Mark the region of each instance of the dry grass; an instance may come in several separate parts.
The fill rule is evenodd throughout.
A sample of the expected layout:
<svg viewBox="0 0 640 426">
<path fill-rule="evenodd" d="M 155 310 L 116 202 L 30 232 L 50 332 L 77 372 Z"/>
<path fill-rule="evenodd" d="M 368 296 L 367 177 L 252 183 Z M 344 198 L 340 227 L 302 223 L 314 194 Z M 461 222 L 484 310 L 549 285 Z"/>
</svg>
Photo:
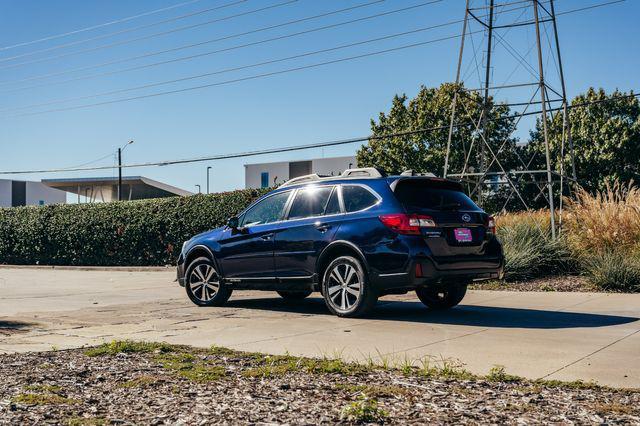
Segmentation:
<svg viewBox="0 0 640 426">
<path fill-rule="evenodd" d="M 592 194 L 582 189 L 577 190 L 573 199 L 567 199 L 564 222 L 568 243 L 573 252 L 579 256 L 591 254 L 623 250 L 629 252 L 640 252 L 640 189 L 631 182 L 627 185 L 616 183 L 612 185 L 607 185 L 606 189 Z"/>
<path fill-rule="evenodd" d="M 627 184 L 615 183 L 607 186 L 604 190 L 591 193 L 578 188 L 571 198 L 565 198 L 565 209 L 560 237 L 554 242 L 550 237 L 550 223 L 548 210 L 504 214 L 497 217 L 498 235 L 503 243 L 506 258 L 505 273 L 507 280 L 523 280 L 565 272 L 580 272 L 586 276 L 590 284 L 598 288 L 611 291 L 640 291 L 640 188 L 631 183 Z"/>
</svg>

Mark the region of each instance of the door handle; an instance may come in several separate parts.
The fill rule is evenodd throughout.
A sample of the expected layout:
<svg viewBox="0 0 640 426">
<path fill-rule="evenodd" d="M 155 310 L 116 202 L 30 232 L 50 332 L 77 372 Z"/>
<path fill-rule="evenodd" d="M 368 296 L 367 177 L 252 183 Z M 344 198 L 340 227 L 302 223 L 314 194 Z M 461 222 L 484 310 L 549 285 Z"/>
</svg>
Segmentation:
<svg viewBox="0 0 640 426">
<path fill-rule="evenodd" d="M 325 232 L 332 227 L 328 224 L 318 224 L 320 225 L 316 225 L 316 229 L 320 231 L 321 232 Z"/>
<path fill-rule="evenodd" d="M 266 241 L 270 240 L 273 236 L 275 234 L 266 234 L 259 237 L 263 240 Z"/>
</svg>

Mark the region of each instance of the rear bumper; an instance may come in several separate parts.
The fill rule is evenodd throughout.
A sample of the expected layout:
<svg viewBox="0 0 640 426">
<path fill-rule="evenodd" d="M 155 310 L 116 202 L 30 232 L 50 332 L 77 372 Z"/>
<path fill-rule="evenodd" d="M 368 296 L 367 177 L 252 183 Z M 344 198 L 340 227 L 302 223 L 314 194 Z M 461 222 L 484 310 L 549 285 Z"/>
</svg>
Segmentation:
<svg viewBox="0 0 640 426">
<path fill-rule="evenodd" d="M 433 262 L 427 258 L 413 260 L 404 272 L 394 273 L 372 273 L 370 278 L 375 287 L 380 290 L 403 289 L 412 289 L 430 285 L 441 282 L 466 282 L 493 279 L 501 279 L 504 274 L 504 259 L 500 258 L 485 263 L 485 266 L 480 262 L 474 265 L 464 265 L 464 267 L 456 268 L 450 267 L 445 270 L 436 268 Z"/>
</svg>

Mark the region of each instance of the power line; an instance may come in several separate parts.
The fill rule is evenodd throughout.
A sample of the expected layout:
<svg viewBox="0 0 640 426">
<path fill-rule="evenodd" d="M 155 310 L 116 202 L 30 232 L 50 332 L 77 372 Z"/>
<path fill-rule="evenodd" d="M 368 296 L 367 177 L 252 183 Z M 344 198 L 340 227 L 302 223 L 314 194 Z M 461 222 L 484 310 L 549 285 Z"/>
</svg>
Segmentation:
<svg viewBox="0 0 640 426">
<path fill-rule="evenodd" d="M 292 68 L 219 82 L 184 88 L 137 96 L 112 100 L 68 107 L 51 109 L 42 111 L 21 113 L 4 117 L 17 117 L 73 110 L 154 97 L 190 91 L 219 86 L 294 72 L 362 58 L 420 46 L 462 36 L 457 35 L 403 46 L 396 48 L 373 52 L 362 55 L 357 55 L 330 61 L 322 62 L 305 66 Z M 268 64 L 292 59 L 296 56 L 240 67 L 176 79 L 168 81 L 112 91 L 80 97 L 61 100 L 55 100 L 44 103 L 11 109 L 3 111 L 14 111 L 24 109 L 93 98 L 121 93 L 199 78 Z M 300 55 L 299 57 L 308 56 L 332 50 L 337 50 L 338 48 L 332 48 Z M 454 21 L 413 31 L 415 32 L 422 31 L 435 27 L 447 25 L 461 21 Z M 583 11 L 579 9 L 566 11 L 565 14 Z M 365 41 L 339 48 L 344 48 L 372 41 Z M 399 35 L 394 35 L 372 40 L 374 41 L 394 37 Z M 411 33 L 411 32 L 398 34 L 401 35 Z"/>
<path fill-rule="evenodd" d="M 372 43 L 427 31 L 452 24 L 452 22 L 425 27 L 365 40 L 313 51 L 309 51 L 299 54 L 265 61 L 242 66 L 233 67 L 215 71 L 169 80 L 127 88 L 114 90 L 80 97 L 60 99 L 56 99 L 43 103 L 33 104 L 15 108 L 11 108 L 0 110 L 0 112 L 8 112 L 69 102 L 89 99 L 144 89 L 196 79 L 237 71 L 258 67 L 320 54 L 349 48 L 366 44 Z"/>
<path fill-rule="evenodd" d="M 414 43 L 392 48 L 326 61 L 303 66 L 296 67 L 239 78 L 184 88 L 143 95 L 100 102 L 69 107 L 59 108 L 35 112 L 23 113 L 5 117 L 15 117 L 44 114 L 46 113 L 67 111 L 124 102 L 173 94 L 213 87 L 226 85 L 240 82 L 253 80 L 315 68 L 364 58 L 417 47 L 433 43 L 453 39 L 461 36 L 459 34 L 421 42 Z"/>
<path fill-rule="evenodd" d="M 123 168 L 136 168 L 156 166 L 163 166 L 246 157 L 303 150 L 371 141 L 418 134 L 449 129 L 449 125 L 438 126 L 388 134 L 378 136 L 372 135 L 347 139 L 342 139 L 310 144 L 260 150 L 212 156 L 208 156 L 177 160 L 172 160 L 122 165 Z M 0 175 L 47 173 L 69 172 L 106 170 L 116 168 L 113 166 L 100 166 L 96 167 L 81 167 L 73 169 L 68 168 L 32 170 L 0 171 Z M 620 100 L 640 97 L 640 94 L 632 94 L 572 104 L 567 109 L 583 108 L 588 106 Z M 542 111 L 532 111 L 524 113 L 495 118 L 487 119 L 488 123 L 514 119 L 525 116 L 538 115 Z M 475 123 L 454 123 L 453 127 L 475 126 Z M 560 111 L 562 107 L 547 109 L 547 111 Z"/>
<path fill-rule="evenodd" d="M 0 63 L 7 62 L 12 60 L 35 55 L 65 48 L 111 37 L 153 27 L 167 23 L 173 22 L 184 19 L 229 7 L 248 1 L 249 0 L 238 0 L 233 2 L 214 7 L 209 8 L 170 18 L 134 27 L 128 28 L 105 34 L 103 34 L 89 38 L 70 42 L 20 54 L 5 58 L 0 59 Z"/>
<path fill-rule="evenodd" d="M 199 23 L 176 28 L 131 39 L 124 40 L 108 44 L 71 52 L 55 56 L 47 57 L 31 61 L 17 63 L 0 67 L 0 70 L 12 68 L 59 59 L 79 54 L 91 52 L 115 47 L 135 42 L 196 28 L 240 17 L 294 3 L 299 0 L 288 0 L 286 1 L 255 9 Z M 238 0 L 238 1 L 227 4 L 221 7 L 231 6 L 249 0 Z"/>
<path fill-rule="evenodd" d="M 106 72 L 89 75 L 51 83 L 46 83 L 2 91 L 1 93 L 13 92 L 28 89 L 72 82 L 98 77 L 107 76 L 151 67 L 200 57 L 239 49 L 307 34 L 389 15 L 440 2 L 443 0 L 432 0 L 420 4 L 366 16 L 337 23 L 323 26 L 248 43 L 188 56 Z M 31 78 L 14 81 L 13 83 L 21 81 L 33 80 L 70 73 L 83 70 L 98 68 L 109 65 L 125 62 L 199 46 L 215 42 L 227 40 L 238 37 L 298 23 L 364 7 L 383 2 L 386 0 L 377 0 L 370 2 L 321 14 L 294 20 L 279 24 L 225 36 L 197 43 L 149 53 L 90 66 Z M 8 84 L 13 82 L 0 82 L 0 85 Z"/>
<path fill-rule="evenodd" d="M 0 51 L 10 50 L 14 48 L 21 47 L 65 37 L 113 25 L 130 21 L 139 18 L 152 15 L 202 1 L 203 0 L 191 0 L 158 9 L 126 17 L 111 21 L 59 34 L 49 36 L 38 39 L 7 46 L 0 47 Z"/>
</svg>

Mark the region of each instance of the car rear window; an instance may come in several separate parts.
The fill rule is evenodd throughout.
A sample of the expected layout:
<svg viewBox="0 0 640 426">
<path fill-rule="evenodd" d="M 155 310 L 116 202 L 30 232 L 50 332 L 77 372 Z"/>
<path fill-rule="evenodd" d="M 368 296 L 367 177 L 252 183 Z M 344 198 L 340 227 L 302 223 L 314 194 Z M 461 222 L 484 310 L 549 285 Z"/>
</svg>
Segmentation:
<svg viewBox="0 0 640 426">
<path fill-rule="evenodd" d="M 427 180 L 415 179 L 408 179 L 403 181 L 399 181 L 396 186 L 394 192 L 397 199 L 407 208 L 415 208 L 437 210 L 478 210 L 477 205 L 465 194 L 453 184 L 446 182 L 436 182 Z"/>
</svg>

